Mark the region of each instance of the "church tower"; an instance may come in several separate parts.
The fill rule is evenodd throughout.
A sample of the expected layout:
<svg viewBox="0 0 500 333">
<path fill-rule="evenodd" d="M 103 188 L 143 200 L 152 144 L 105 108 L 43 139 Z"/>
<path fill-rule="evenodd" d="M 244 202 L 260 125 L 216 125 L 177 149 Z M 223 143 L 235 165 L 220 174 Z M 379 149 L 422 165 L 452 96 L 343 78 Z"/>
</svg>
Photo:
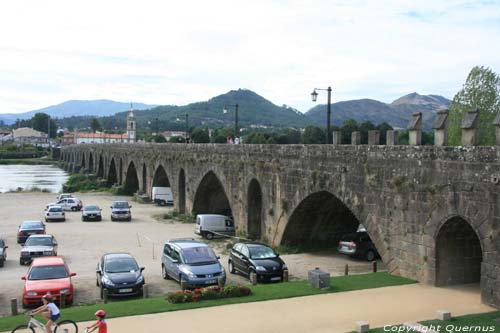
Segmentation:
<svg viewBox="0 0 500 333">
<path fill-rule="evenodd" d="M 133 106 L 131 102 L 131 106 L 127 117 L 127 131 L 128 143 L 134 143 L 136 140 L 136 122 L 135 117 L 133 111 Z"/>
</svg>

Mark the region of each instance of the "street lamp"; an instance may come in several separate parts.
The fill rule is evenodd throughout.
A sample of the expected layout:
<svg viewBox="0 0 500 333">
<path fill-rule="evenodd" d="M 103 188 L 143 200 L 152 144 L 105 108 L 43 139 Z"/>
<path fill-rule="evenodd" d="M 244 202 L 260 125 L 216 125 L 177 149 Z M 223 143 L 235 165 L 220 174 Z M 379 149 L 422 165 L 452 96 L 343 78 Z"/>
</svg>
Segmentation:
<svg viewBox="0 0 500 333">
<path fill-rule="evenodd" d="M 333 88 L 329 87 L 326 89 L 315 88 L 311 94 L 312 101 L 315 102 L 317 101 L 317 97 L 318 95 L 317 91 L 327 91 L 328 93 L 327 114 L 327 119 L 326 140 L 326 144 L 327 144 L 331 143 L 330 130 L 331 107 L 331 95 L 332 89 Z"/>
<path fill-rule="evenodd" d="M 224 105 L 223 112 L 224 113 L 228 113 L 228 106 L 234 106 L 235 110 L 235 122 L 234 135 L 234 139 L 236 142 L 236 138 L 239 137 L 238 124 L 238 113 L 239 105 L 237 104 L 231 105 L 231 104 L 229 105 Z"/>
</svg>

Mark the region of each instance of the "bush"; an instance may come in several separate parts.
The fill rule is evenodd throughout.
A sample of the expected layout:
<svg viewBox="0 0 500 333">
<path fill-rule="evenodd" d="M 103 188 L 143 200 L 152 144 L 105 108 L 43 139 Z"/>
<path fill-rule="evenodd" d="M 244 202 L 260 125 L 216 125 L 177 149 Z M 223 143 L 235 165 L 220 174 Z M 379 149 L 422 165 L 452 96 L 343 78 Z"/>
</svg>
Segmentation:
<svg viewBox="0 0 500 333">
<path fill-rule="evenodd" d="M 251 294 L 251 289 L 245 286 L 227 286 L 223 288 L 216 286 L 212 286 L 214 287 L 198 288 L 193 290 L 179 291 L 173 292 L 168 294 L 166 299 L 169 303 L 176 304 L 180 303 L 197 302 L 201 300 L 211 300 L 223 298 L 238 297 L 247 296 Z"/>
</svg>

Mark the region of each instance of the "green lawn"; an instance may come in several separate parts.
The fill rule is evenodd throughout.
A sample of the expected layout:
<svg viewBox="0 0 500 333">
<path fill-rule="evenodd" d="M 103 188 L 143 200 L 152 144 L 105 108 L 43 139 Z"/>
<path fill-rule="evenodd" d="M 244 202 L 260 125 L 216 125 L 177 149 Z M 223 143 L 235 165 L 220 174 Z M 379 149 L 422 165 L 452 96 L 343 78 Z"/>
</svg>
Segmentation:
<svg viewBox="0 0 500 333">
<path fill-rule="evenodd" d="M 445 333 L 460 332 L 500 332 L 500 321 L 494 321 L 500 318 L 500 311 L 499 311 L 485 313 L 468 315 L 456 317 L 449 321 L 445 321 L 433 320 L 420 322 L 424 325 L 428 326 L 433 325 L 434 330 Z M 382 328 L 370 329 L 370 333 L 377 333 L 390 332 Z M 392 331 L 397 333 L 397 330 Z"/>
<path fill-rule="evenodd" d="M 331 278 L 331 288 L 327 290 L 321 290 L 313 288 L 305 281 L 296 281 L 284 283 L 255 285 L 251 287 L 253 293 L 246 297 L 203 301 L 196 303 L 170 304 L 162 297 L 111 302 L 107 304 L 101 304 L 67 308 L 62 310 L 62 318 L 77 321 L 95 320 L 94 314 L 96 310 L 102 308 L 108 313 L 108 318 L 182 310 L 230 304 L 262 301 L 303 296 L 358 290 L 409 284 L 415 283 L 415 281 L 381 272 L 368 274 L 336 277 Z M 27 318 L 21 315 L 0 318 L 0 332 L 10 330 L 16 326 L 26 322 Z"/>
</svg>

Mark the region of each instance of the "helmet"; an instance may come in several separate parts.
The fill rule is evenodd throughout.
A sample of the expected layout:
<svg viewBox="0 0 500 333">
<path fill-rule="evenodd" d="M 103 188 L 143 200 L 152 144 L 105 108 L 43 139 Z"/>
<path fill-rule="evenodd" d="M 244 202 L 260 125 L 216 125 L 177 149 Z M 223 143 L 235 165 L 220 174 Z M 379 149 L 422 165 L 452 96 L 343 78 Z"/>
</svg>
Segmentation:
<svg viewBox="0 0 500 333">
<path fill-rule="evenodd" d="M 48 301 L 48 302 L 52 301 L 52 295 L 48 293 L 49 294 L 44 294 L 46 295 L 42 296 L 42 299 L 44 299 Z"/>
<path fill-rule="evenodd" d="M 101 317 L 102 317 L 106 316 L 106 312 L 103 310 L 100 310 L 96 311 L 95 315 Z"/>
</svg>

